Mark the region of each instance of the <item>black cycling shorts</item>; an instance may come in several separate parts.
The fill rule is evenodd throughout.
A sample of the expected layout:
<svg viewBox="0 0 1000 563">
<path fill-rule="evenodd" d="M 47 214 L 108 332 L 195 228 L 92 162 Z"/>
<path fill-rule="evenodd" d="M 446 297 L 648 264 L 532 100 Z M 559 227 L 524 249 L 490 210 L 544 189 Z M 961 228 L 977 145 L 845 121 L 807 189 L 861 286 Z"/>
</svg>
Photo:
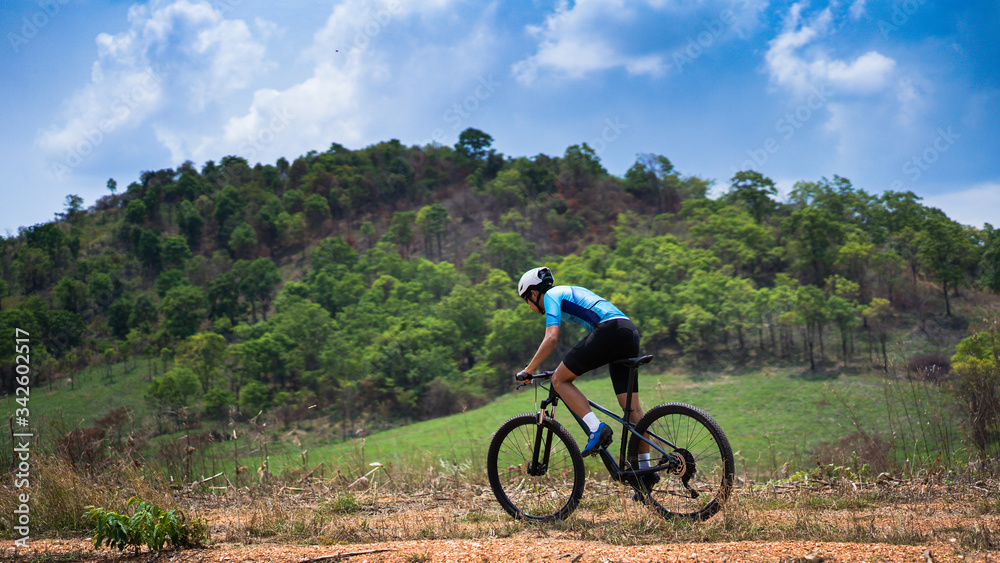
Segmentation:
<svg viewBox="0 0 1000 563">
<path fill-rule="evenodd" d="M 623 394 L 627 392 L 628 381 L 630 369 L 622 364 L 611 364 L 612 361 L 637 357 L 640 349 L 640 334 L 630 319 L 619 318 L 602 322 L 584 339 L 575 345 L 564 357 L 563 362 L 572 373 L 578 376 L 604 365 L 608 364 L 613 386 L 616 394 Z M 638 392 L 637 381 L 633 387 L 633 392 Z"/>
</svg>

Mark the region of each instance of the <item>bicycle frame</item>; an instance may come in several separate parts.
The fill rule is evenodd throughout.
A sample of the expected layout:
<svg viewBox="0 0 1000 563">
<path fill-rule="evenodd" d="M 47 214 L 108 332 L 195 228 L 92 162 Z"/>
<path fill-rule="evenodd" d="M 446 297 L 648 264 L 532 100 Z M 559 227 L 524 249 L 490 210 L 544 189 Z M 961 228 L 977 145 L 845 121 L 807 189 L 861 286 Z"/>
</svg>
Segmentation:
<svg viewBox="0 0 1000 563">
<path fill-rule="evenodd" d="M 628 432 L 623 432 L 620 441 L 620 456 L 617 461 L 607 448 L 600 449 L 598 453 L 612 478 L 620 482 L 628 482 L 634 486 L 640 476 L 664 470 L 673 472 L 678 465 L 673 456 L 635 430 L 635 425 L 624 418 L 620 417 L 601 405 L 588 399 L 590 406 L 618 422 Z M 548 398 L 541 402 L 532 465 L 528 470 L 543 471 L 547 468 L 551 444 L 551 432 L 547 437 L 543 459 L 539 461 L 543 427 L 540 422 L 547 416 L 554 419 L 555 408 L 560 398 L 551 382 L 547 385 L 536 382 L 539 387 L 548 391 Z M 663 463 L 643 469 L 629 468 L 625 458 L 629 439 L 641 439 L 662 455 L 661 460 L 666 459 L 668 463 Z M 631 412 L 632 385 L 635 378 L 636 369 L 632 368 L 626 399 L 625 415 Z M 567 408 L 585 433 L 589 434 L 590 430 L 580 417 Z M 646 431 L 674 450 L 678 449 L 676 445 L 660 436 Z M 545 372 L 533 376 L 533 379 L 546 379 L 551 377 L 552 372 Z M 553 408 L 551 412 L 545 410 L 550 404 Z"/>
</svg>

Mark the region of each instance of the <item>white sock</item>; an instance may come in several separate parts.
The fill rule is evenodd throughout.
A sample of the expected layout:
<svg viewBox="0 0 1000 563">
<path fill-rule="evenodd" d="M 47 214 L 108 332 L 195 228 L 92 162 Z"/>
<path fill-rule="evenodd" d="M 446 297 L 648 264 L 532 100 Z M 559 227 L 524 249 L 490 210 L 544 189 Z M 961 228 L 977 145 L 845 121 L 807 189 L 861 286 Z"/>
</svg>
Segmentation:
<svg viewBox="0 0 1000 563">
<path fill-rule="evenodd" d="M 650 461 L 651 455 L 650 453 L 639 453 L 638 458 L 639 468 L 642 469 L 649 468 L 651 465 Z"/>
<path fill-rule="evenodd" d="M 591 433 L 597 432 L 600 425 L 600 421 L 592 411 L 585 415 L 582 419 L 588 426 Z"/>
</svg>

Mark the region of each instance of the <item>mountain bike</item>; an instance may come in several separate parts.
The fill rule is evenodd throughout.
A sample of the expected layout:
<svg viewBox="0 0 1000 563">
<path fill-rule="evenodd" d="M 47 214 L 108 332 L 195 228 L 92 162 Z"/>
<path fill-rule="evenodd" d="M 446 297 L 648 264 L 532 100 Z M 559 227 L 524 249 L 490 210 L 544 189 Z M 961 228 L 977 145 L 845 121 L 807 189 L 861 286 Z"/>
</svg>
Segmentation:
<svg viewBox="0 0 1000 563">
<path fill-rule="evenodd" d="M 661 404 L 652 408 L 635 424 L 628 421 L 638 368 L 652 360 L 652 355 L 618 361 L 631 369 L 623 417 L 618 416 L 593 401 L 588 401 L 591 407 L 621 424 L 619 459 L 604 446 L 597 452 L 613 480 L 630 485 L 635 493 L 632 498 L 653 507 L 666 518 L 680 517 L 703 521 L 719 511 L 731 492 L 734 479 L 734 459 L 728 439 L 716 421 L 701 409 L 682 403 Z M 498 502 L 513 518 L 541 522 L 565 519 L 576 508 L 583 494 L 586 474 L 583 457 L 578 446 L 565 427 L 555 420 L 555 412 L 560 398 L 550 381 L 553 371 L 538 373 L 517 388 L 533 384 L 549 392 L 536 412 L 514 416 L 500 426 L 492 438 L 487 455 L 487 471 L 491 487 Z M 651 467 L 639 469 L 638 452 L 641 443 L 650 445 Z M 580 417 L 569 411 L 587 434 L 588 428 Z"/>
</svg>

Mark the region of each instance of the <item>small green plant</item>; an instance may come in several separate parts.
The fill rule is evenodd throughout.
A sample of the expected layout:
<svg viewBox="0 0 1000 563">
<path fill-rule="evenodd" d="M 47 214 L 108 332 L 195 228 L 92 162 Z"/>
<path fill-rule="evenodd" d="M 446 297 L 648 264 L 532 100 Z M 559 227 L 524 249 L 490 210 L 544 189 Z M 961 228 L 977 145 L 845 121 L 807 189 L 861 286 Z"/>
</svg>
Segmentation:
<svg viewBox="0 0 1000 563">
<path fill-rule="evenodd" d="M 350 493 L 339 494 L 332 502 L 327 503 L 323 508 L 337 514 L 352 514 L 360 511 L 362 507 L 362 503 L 357 497 Z"/>
<path fill-rule="evenodd" d="M 205 525 L 198 519 L 188 521 L 173 509 L 165 511 L 156 504 L 144 501 L 132 496 L 126 504 L 126 510 L 134 506 L 134 514 L 130 516 L 98 507 L 87 506 L 88 512 L 83 515 L 89 518 L 94 526 L 94 548 L 100 547 L 103 543 L 123 551 L 129 547 L 133 547 L 138 551 L 143 544 L 153 551 L 162 550 L 168 541 L 174 547 L 188 548 L 202 545 L 205 539 Z"/>
</svg>

